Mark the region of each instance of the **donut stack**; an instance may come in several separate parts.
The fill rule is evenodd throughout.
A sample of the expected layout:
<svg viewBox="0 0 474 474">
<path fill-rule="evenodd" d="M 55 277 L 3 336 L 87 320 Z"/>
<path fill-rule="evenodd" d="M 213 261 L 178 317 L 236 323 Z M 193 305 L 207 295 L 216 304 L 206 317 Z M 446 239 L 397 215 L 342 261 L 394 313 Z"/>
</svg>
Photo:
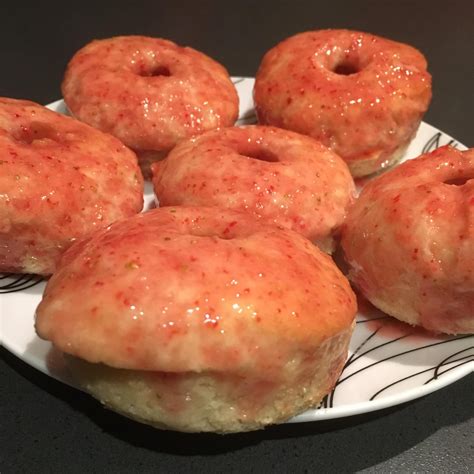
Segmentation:
<svg viewBox="0 0 474 474">
<path fill-rule="evenodd" d="M 7 201 L 1 201 L 0 265 L 3 270 L 53 273 L 37 311 L 36 332 L 63 352 L 76 383 L 113 410 L 155 427 L 185 431 L 234 432 L 252 430 L 283 421 L 319 403 L 335 384 L 345 362 L 356 313 L 356 299 L 348 281 L 330 257 L 341 236 L 353 283 L 372 303 L 397 318 L 437 331 L 455 333 L 473 330 L 474 304 L 473 154 L 446 149 L 395 168 L 369 184 L 356 202 L 354 178 L 372 174 L 397 163 L 412 138 L 431 99 L 431 82 L 423 55 L 412 47 L 364 33 L 342 30 L 326 30 L 299 34 L 282 42 L 265 55 L 256 77 L 254 94 L 259 126 L 233 127 L 238 115 L 238 96 L 226 69 L 206 55 L 161 39 L 133 36 L 94 41 L 79 51 L 69 63 L 63 84 L 64 99 L 75 121 L 28 103 L 0 102 L 0 146 L 13 157 L 5 182 Z M 141 213 L 143 183 L 138 164 L 146 178 L 151 178 L 160 208 Z M 31 191 L 33 206 L 26 205 L 23 179 L 43 184 Z M 448 225 L 448 215 L 458 216 L 458 225 Z M 12 231 L 25 237 L 14 242 Z"/>
</svg>

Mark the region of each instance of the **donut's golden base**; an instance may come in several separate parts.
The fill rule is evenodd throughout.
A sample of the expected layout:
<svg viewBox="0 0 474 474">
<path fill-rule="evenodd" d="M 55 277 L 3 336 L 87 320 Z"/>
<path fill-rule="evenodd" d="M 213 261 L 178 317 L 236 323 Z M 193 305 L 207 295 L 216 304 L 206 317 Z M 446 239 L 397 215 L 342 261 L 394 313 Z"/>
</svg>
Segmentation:
<svg viewBox="0 0 474 474">
<path fill-rule="evenodd" d="M 151 372 L 118 369 L 100 364 L 93 364 L 74 357 L 67 357 L 69 367 L 74 378 L 82 387 L 109 408 L 137 421 L 162 429 L 169 429 L 186 432 L 210 432 L 225 433 L 255 430 L 270 424 L 282 422 L 309 408 L 317 406 L 321 400 L 333 387 L 345 363 L 352 327 L 323 343 L 309 356 L 301 353 L 298 361 L 287 361 L 294 370 L 283 369 L 277 380 L 265 379 L 265 374 L 240 374 L 209 372 L 198 373 L 194 372 L 175 373 Z"/>
</svg>

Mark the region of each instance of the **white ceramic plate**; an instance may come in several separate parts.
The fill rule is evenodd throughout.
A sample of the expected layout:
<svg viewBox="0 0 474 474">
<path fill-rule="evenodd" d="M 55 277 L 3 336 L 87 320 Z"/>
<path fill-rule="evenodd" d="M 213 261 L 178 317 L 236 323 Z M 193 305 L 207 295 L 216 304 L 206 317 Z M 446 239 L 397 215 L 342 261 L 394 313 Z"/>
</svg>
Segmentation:
<svg viewBox="0 0 474 474">
<path fill-rule="evenodd" d="M 431 335 L 394 320 L 365 303 L 361 302 L 355 331 L 350 346 L 350 356 L 335 388 L 325 399 L 319 408 L 308 411 L 294 418 L 291 422 L 299 422 L 335 418 L 368 412 L 399 404 L 422 396 L 446 386 L 474 371 L 474 336 L 441 337 Z M 48 375 L 71 385 L 60 356 L 53 350 L 50 344 L 39 339 L 34 332 L 34 317 L 35 309 L 41 298 L 45 283 L 40 277 L 25 275 L 0 275 L 0 318 L 1 342 L 9 350 L 27 363 Z M 448 143 L 461 149 L 466 148 L 449 136 L 426 123 L 422 123 L 414 140 L 408 149 L 404 159 L 409 159 Z M 240 95 L 240 124 L 256 122 L 252 100 L 253 78 L 233 78 Z M 67 114 L 64 102 L 58 101 L 48 107 Z M 154 198 L 150 185 L 145 191 L 145 209 Z"/>
</svg>

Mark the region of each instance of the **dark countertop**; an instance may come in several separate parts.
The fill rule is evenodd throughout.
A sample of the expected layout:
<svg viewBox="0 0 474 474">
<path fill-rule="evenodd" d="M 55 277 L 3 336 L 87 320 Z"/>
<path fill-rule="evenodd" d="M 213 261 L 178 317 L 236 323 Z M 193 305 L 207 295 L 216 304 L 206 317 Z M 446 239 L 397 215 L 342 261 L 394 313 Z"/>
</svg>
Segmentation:
<svg viewBox="0 0 474 474">
<path fill-rule="evenodd" d="M 259 432 L 222 437 L 213 435 L 189 435 L 158 431 L 129 421 L 103 409 L 90 398 L 39 373 L 0 348 L 0 473 L 23 472 L 221 472 L 315 472 L 471 472 L 474 468 L 474 375 L 469 376 L 441 390 L 419 400 L 378 412 L 345 419 L 275 427 Z M 108 7 L 66 4 L 53 8 L 37 3 L 36 7 L 1 5 L 2 27 L 0 31 L 0 95 L 34 100 L 45 104 L 60 97 L 59 86 L 66 62 L 76 50 L 91 39 L 121 34 L 141 34 L 166 37 L 201 50 L 223 63 L 233 75 L 254 75 L 262 54 L 280 40 L 299 31 L 331 27 L 344 27 L 368 31 L 412 44 L 425 53 L 433 78 L 433 102 L 424 120 L 440 128 L 468 146 L 472 146 L 473 74 L 474 31 L 472 27 L 474 8 L 469 0 L 448 2 L 392 1 L 324 2 L 294 0 L 250 2 L 149 2 L 148 6 L 119 6 L 113 3 Z"/>
</svg>

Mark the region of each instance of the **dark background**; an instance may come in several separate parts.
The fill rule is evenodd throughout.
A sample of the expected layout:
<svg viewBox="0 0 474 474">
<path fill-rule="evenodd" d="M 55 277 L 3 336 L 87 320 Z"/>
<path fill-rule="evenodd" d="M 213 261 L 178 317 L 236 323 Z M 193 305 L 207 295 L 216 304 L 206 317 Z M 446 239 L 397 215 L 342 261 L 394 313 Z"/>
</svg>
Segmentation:
<svg viewBox="0 0 474 474">
<path fill-rule="evenodd" d="M 186 435 L 158 431 L 133 423 L 103 409 L 88 397 L 51 380 L 27 366 L 4 350 L 0 348 L 0 472 L 202 472 L 316 472 L 350 472 L 360 470 L 368 472 L 471 472 L 474 468 L 474 379 L 472 375 L 436 393 L 417 401 L 377 413 L 339 420 L 275 427 L 260 432 L 222 437 L 211 435 Z M 291 1 L 174 2 L 157 0 L 139 4 L 90 2 L 51 4 L 38 2 L 33 6 L 11 2 L 0 5 L 0 95 L 48 103 L 60 97 L 60 83 L 66 63 L 76 50 L 94 38 L 123 34 L 141 34 L 168 38 L 201 50 L 224 64 L 232 75 L 254 75 L 264 51 L 289 35 L 309 29 L 340 27 L 364 30 L 414 45 L 426 55 L 433 78 L 433 100 L 425 120 L 472 147 L 473 120 L 474 5 L 470 0 L 437 2 L 409 1 Z"/>
</svg>

